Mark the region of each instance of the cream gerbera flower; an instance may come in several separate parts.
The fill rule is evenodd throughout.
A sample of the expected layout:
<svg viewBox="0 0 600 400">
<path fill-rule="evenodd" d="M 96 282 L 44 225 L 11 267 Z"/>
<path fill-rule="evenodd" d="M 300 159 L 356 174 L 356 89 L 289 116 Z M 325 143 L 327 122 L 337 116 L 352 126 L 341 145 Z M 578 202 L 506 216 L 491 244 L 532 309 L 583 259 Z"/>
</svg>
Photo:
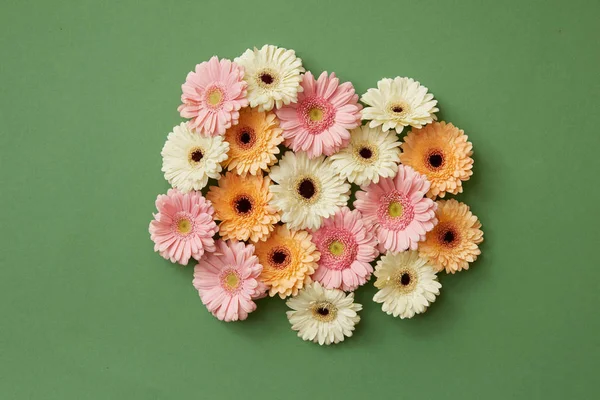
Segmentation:
<svg viewBox="0 0 600 400">
<path fill-rule="evenodd" d="M 292 329 L 298 332 L 298 336 L 304 340 L 327 345 L 341 342 L 347 337 L 352 336 L 356 324 L 361 320 L 357 312 L 362 310 L 362 305 L 354 302 L 354 293 L 345 294 L 342 290 L 323 288 L 317 281 L 300 291 L 298 295 L 290 299 L 285 303 L 293 310 L 287 312 L 287 317 L 292 325 Z"/>
<path fill-rule="evenodd" d="M 279 126 L 279 122 L 275 114 L 262 112 L 249 108 L 245 108 L 240 111 L 239 123 L 226 131 L 225 135 L 225 139 L 230 145 L 229 156 L 222 165 L 228 167 L 228 171 L 235 170 L 239 175 L 244 175 L 249 172 L 252 175 L 257 175 L 262 170 L 268 171 L 270 166 L 274 164 L 277 160 L 275 155 L 280 152 L 277 146 L 283 141 L 282 130 Z"/>
<path fill-rule="evenodd" d="M 397 173 L 400 153 L 399 147 L 400 143 L 395 133 L 391 132 L 384 133 L 380 128 L 371 128 L 367 126 L 361 126 L 351 131 L 351 137 L 349 145 L 330 157 L 334 169 L 339 173 L 342 178 L 348 179 L 349 182 L 359 185 L 367 184 L 371 182 L 378 183 L 380 178 L 393 177 Z"/>
<path fill-rule="evenodd" d="M 278 295 L 282 298 L 292 295 L 296 295 L 303 286 L 311 282 L 310 275 L 312 275 L 317 267 L 317 262 L 320 258 L 320 254 L 311 240 L 312 236 L 307 231 L 291 231 L 286 227 L 280 224 L 265 242 L 258 242 L 255 247 L 255 253 L 263 267 L 260 279 L 269 289 L 269 296 Z"/>
<path fill-rule="evenodd" d="M 185 193 L 194 190 L 200 190 L 207 185 L 208 178 L 219 179 L 222 170 L 221 163 L 227 159 L 228 143 L 223 141 L 222 136 L 210 137 L 204 137 L 191 131 L 186 123 L 182 123 L 175 127 L 169 135 L 161 153 L 163 160 L 162 170 L 168 182 L 174 187 Z"/>
<path fill-rule="evenodd" d="M 393 78 L 384 78 L 377 83 L 377 88 L 371 88 L 362 96 L 361 101 L 367 105 L 362 111 L 362 119 L 370 120 L 369 127 L 381 126 L 384 132 L 394 128 L 397 133 L 401 133 L 404 127 L 409 125 L 418 128 L 437 119 L 434 113 L 438 111 L 437 102 L 427 88 L 411 78 L 401 77 Z"/>
<path fill-rule="evenodd" d="M 395 317 L 406 318 L 411 318 L 416 314 L 425 312 L 430 303 L 434 302 L 440 291 L 441 285 L 438 281 L 434 268 L 427 264 L 424 258 L 420 258 L 417 250 L 398 253 L 389 253 L 383 256 L 377 263 L 374 274 L 377 278 L 375 285 L 379 290 L 372 299 L 378 303 L 383 303 L 382 307 L 383 311 Z"/>
<path fill-rule="evenodd" d="M 332 215 L 348 202 L 351 187 L 332 169 L 330 161 L 321 156 L 310 160 L 305 152 L 296 153 L 286 152 L 279 164 L 273 167 L 270 174 L 271 179 L 278 184 L 270 186 L 273 197 L 271 203 L 274 207 L 282 212 L 281 220 L 291 229 L 318 229 L 321 225 L 323 219 Z"/>
<path fill-rule="evenodd" d="M 302 60 L 296 56 L 294 50 L 288 50 L 271 45 L 264 45 L 260 50 L 256 48 L 247 50 L 234 61 L 245 68 L 244 78 L 248 84 L 247 97 L 251 107 L 258 107 L 259 111 L 270 111 L 274 106 L 278 108 L 297 101 L 297 93 L 303 90 L 300 84 L 302 78 L 301 74 L 305 71 L 302 65 Z"/>
<path fill-rule="evenodd" d="M 279 213 L 268 204 L 272 196 L 269 190 L 270 179 L 261 175 L 255 176 L 241 177 L 233 173 L 228 172 L 224 177 L 220 179 L 217 186 L 211 186 L 206 197 L 211 201 L 215 211 L 215 220 L 221 221 L 219 225 L 219 234 L 224 239 L 238 240 L 255 242 L 261 240 L 265 240 L 279 220 Z"/>
</svg>

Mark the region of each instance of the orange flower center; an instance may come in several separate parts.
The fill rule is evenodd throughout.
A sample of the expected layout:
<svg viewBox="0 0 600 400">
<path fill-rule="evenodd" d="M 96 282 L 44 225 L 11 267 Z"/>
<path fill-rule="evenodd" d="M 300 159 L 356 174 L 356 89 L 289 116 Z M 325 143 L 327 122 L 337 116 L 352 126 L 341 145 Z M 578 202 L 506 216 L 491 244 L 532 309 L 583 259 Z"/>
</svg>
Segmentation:
<svg viewBox="0 0 600 400">
<path fill-rule="evenodd" d="M 445 161 L 445 158 L 442 152 L 438 150 L 431 150 L 425 157 L 425 164 L 432 170 L 436 170 L 440 168 L 444 165 Z"/>
</svg>

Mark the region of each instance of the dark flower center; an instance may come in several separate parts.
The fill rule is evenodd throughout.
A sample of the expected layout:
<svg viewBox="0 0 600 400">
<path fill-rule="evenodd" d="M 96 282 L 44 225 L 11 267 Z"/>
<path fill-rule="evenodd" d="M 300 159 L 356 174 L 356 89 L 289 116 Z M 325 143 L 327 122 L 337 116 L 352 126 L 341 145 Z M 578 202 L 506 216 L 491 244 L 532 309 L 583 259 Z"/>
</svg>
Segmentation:
<svg viewBox="0 0 600 400">
<path fill-rule="evenodd" d="M 360 156 L 365 159 L 370 159 L 372 156 L 372 150 L 368 148 L 364 147 L 366 148 L 362 148 L 359 152 Z"/>
<path fill-rule="evenodd" d="M 407 273 L 403 273 L 400 278 L 400 283 L 404 286 L 406 286 L 410 284 L 411 280 L 411 278 L 409 274 Z"/>
<path fill-rule="evenodd" d="M 242 197 L 235 201 L 235 207 L 238 213 L 245 214 L 251 211 L 252 209 L 252 204 L 249 199 L 245 197 Z"/>
<path fill-rule="evenodd" d="M 442 238 L 443 241 L 448 244 L 452 243 L 455 240 L 455 236 L 454 232 L 449 230 L 445 232 Z"/>
<path fill-rule="evenodd" d="M 314 184 L 312 180 L 308 179 L 303 179 L 297 189 L 299 194 L 306 199 L 311 199 L 314 195 L 316 191 L 315 185 Z"/>
<path fill-rule="evenodd" d="M 431 154 L 428 159 L 429 163 L 432 167 L 437 168 L 441 166 L 443 162 L 443 158 L 441 154 L 435 153 L 433 154 Z"/>
<path fill-rule="evenodd" d="M 271 257 L 272 262 L 276 264 L 282 264 L 286 261 L 287 257 L 287 255 L 285 252 L 278 250 L 274 252 L 273 253 Z"/>
<path fill-rule="evenodd" d="M 399 113 L 403 112 L 403 108 L 400 106 L 394 106 L 392 109 L 393 112 L 398 113 Z"/>
<path fill-rule="evenodd" d="M 272 84 L 274 80 L 273 76 L 267 73 L 264 73 L 260 75 L 260 79 L 264 84 L 268 85 Z"/>
<path fill-rule="evenodd" d="M 201 150 L 196 150 L 191 153 L 191 158 L 194 162 L 198 162 L 203 158 L 203 154 Z"/>
<path fill-rule="evenodd" d="M 317 313 L 322 316 L 326 316 L 329 315 L 329 309 L 324 307 L 318 307 L 316 310 Z"/>
<path fill-rule="evenodd" d="M 240 138 L 241 143 L 246 144 L 250 143 L 251 139 L 251 136 L 249 132 L 247 131 L 242 131 Z"/>
</svg>

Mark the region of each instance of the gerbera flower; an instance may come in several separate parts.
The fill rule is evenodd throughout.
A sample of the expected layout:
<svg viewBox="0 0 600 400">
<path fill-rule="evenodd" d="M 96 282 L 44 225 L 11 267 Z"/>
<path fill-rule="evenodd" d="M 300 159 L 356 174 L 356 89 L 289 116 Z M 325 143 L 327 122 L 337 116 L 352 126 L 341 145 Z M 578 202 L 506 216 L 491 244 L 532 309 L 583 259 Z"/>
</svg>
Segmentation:
<svg viewBox="0 0 600 400">
<path fill-rule="evenodd" d="M 475 261 L 481 252 L 478 246 L 483 240 L 483 233 L 481 229 L 481 224 L 477 217 L 473 215 L 468 206 L 453 199 L 445 201 L 437 201 L 438 207 L 436 213 L 439 223 L 432 231 L 428 233 L 424 242 L 420 244 L 419 249 L 421 256 L 429 260 L 438 271 L 445 269 L 447 273 L 454 273 L 469 268 L 469 263 Z"/>
<path fill-rule="evenodd" d="M 301 59 L 296 57 L 294 50 L 288 50 L 271 45 L 264 45 L 260 50 L 256 48 L 247 50 L 234 61 L 245 68 L 245 79 L 248 84 L 248 99 L 251 107 L 258 107 L 259 111 L 270 111 L 274 106 L 278 108 L 297 101 L 297 93 L 303 90 L 300 84 L 304 70 Z"/>
<path fill-rule="evenodd" d="M 382 303 L 382 310 L 388 314 L 402 318 L 411 318 L 416 314 L 424 313 L 427 308 L 436 298 L 440 293 L 441 285 L 438 281 L 435 271 L 424 259 L 420 258 L 416 251 L 410 251 L 395 254 L 391 253 L 386 254 L 377 262 L 374 273 L 377 278 L 375 285 L 379 290 L 372 299 L 378 303 Z"/>
<path fill-rule="evenodd" d="M 322 157 L 310 160 L 305 153 L 298 153 L 286 152 L 279 164 L 273 167 L 270 174 L 271 179 L 279 185 L 271 185 L 273 196 L 271 204 L 277 209 L 282 211 L 281 220 L 286 223 L 290 229 L 319 228 L 323 219 L 332 215 L 342 206 L 346 205 L 350 192 L 350 185 L 337 175 L 331 166 L 329 161 Z"/>
<path fill-rule="evenodd" d="M 311 235 L 305 231 L 290 231 L 286 226 L 278 226 L 273 234 L 265 241 L 256 243 L 256 253 L 263 268 L 260 278 L 269 288 L 269 295 L 273 297 L 277 294 L 282 298 L 292 295 L 296 295 L 303 286 L 311 282 L 310 277 L 314 272 L 320 255 L 315 246 L 311 241 Z"/>
<path fill-rule="evenodd" d="M 209 61 L 196 65 L 195 71 L 188 73 L 186 81 L 182 86 L 183 93 L 181 97 L 182 104 L 177 108 L 183 118 L 192 118 L 189 122 L 190 129 L 207 136 L 223 135 L 227 129 L 238 122 L 240 108 L 247 106 L 248 102 L 246 98 L 246 83 L 243 79 L 244 75 L 244 69 L 224 58 L 219 61 L 218 57 L 214 56 Z"/>
<path fill-rule="evenodd" d="M 288 300 L 286 304 L 293 311 L 286 311 L 293 330 L 298 332 L 298 336 L 304 340 L 327 345 L 341 342 L 347 337 L 351 337 L 356 325 L 361 319 L 357 312 L 362 310 L 362 305 L 354 302 L 354 293 L 346 294 L 340 290 L 323 288 L 319 283 L 315 282 L 300 291 L 298 295 Z"/>
<path fill-rule="evenodd" d="M 341 289 L 345 291 L 353 291 L 369 279 L 373 270 L 370 264 L 378 255 L 376 238 L 370 228 L 363 223 L 362 216 L 358 210 L 351 210 L 345 206 L 332 217 L 324 220 L 320 229 L 312 233 L 312 239 L 321 255 L 317 269 L 311 278 L 321 283 L 327 289 Z"/>
<path fill-rule="evenodd" d="M 436 204 L 431 199 L 423 197 L 431 187 L 425 177 L 415 172 L 411 167 L 400 165 L 397 174 L 394 178 L 383 178 L 379 183 L 361 187 L 361 191 L 357 191 L 354 206 L 363 214 L 366 226 L 375 226 L 377 238 L 379 242 L 381 252 L 388 250 L 392 252 L 399 252 L 409 249 L 416 250 L 418 242 L 424 240 L 426 232 L 432 230 L 437 221 L 435 217 Z"/>
<path fill-rule="evenodd" d="M 384 133 L 380 128 L 371 128 L 367 126 L 361 126 L 352 131 L 349 145 L 341 150 L 337 153 L 331 156 L 332 166 L 339 173 L 342 178 L 348 179 L 349 182 L 361 185 L 371 182 L 377 183 L 381 177 L 392 177 L 396 174 L 399 161 L 400 150 L 399 149 L 400 144 L 396 135 L 391 132 Z"/>
<path fill-rule="evenodd" d="M 463 192 L 462 181 L 467 181 L 472 174 L 473 159 L 469 156 L 473 154 L 471 143 L 467 141 L 468 137 L 451 123 L 436 122 L 419 129 L 411 130 L 406 137 L 402 146 L 401 162 L 412 167 L 418 172 L 426 175 L 432 186 L 427 194 L 431 198 L 438 196 L 443 198 L 446 193 L 457 194 Z"/>
<path fill-rule="evenodd" d="M 222 170 L 221 163 L 227 159 L 228 143 L 223 141 L 222 136 L 212 137 L 204 137 L 190 131 L 186 123 L 182 123 L 175 127 L 169 135 L 161 153 L 163 160 L 162 170 L 165 174 L 165 177 L 170 184 L 184 193 L 194 190 L 200 190 L 207 185 L 208 178 L 219 179 Z"/>
<path fill-rule="evenodd" d="M 377 89 L 371 88 L 361 97 L 361 101 L 370 107 L 363 108 L 362 119 L 370 120 L 369 127 L 376 127 L 381 125 L 384 132 L 394 128 L 397 133 L 401 133 L 404 127 L 409 125 L 418 128 L 436 119 L 435 112 L 440 111 L 436 108 L 437 103 L 432 94 L 428 93 L 428 89 L 413 79 L 404 77 L 384 78 L 377 83 Z"/>
<path fill-rule="evenodd" d="M 272 195 L 269 190 L 270 179 L 261 175 L 255 176 L 241 177 L 233 173 L 228 173 L 220 179 L 217 186 L 211 186 L 206 198 L 211 201 L 215 209 L 215 219 L 221 221 L 219 225 L 219 234 L 225 240 L 232 239 L 245 241 L 249 239 L 254 242 L 265 239 L 274 228 L 274 224 L 279 221 L 279 214 L 273 207 L 269 205 Z"/>
<path fill-rule="evenodd" d="M 283 141 L 282 131 L 279 127 L 279 123 L 275 115 L 271 113 L 260 112 L 254 109 L 246 108 L 241 110 L 238 124 L 228 129 L 225 134 L 225 140 L 230 143 L 229 158 L 222 164 L 227 167 L 229 171 L 234 170 L 239 174 L 244 175 L 249 172 L 253 175 L 257 175 L 261 169 L 267 171 L 277 160 L 275 155 L 279 153 L 278 145 Z"/>
<path fill-rule="evenodd" d="M 217 227 L 212 217 L 214 212 L 212 207 L 199 192 L 182 193 L 175 189 L 169 189 L 167 195 L 159 195 L 156 200 L 156 206 L 159 213 L 154 214 L 154 220 L 150 222 L 149 230 L 151 237 L 155 244 L 154 250 L 159 252 L 162 257 L 176 263 L 186 265 L 191 257 L 197 260 L 206 252 L 211 252 L 215 250 L 213 236 L 217 231 Z"/>
<path fill-rule="evenodd" d="M 207 255 L 195 266 L 193 284 L 198 291 L 202 302 L 212 314 L 220 320 L 228 322 L 247 319 L 249 313 L 257 309 L 253 299 L 261 296 L 265 289 L 264 285 L 258 279 L 262 270 L 257 258 L 254 254 L 254 245 L 246 245 L 242 242 L 226 242 L 219 240 L 216 244 L 216 251 Z"/>
<path fill-rule="evenodd" d="M 299 94 L 297 103 L 287 105 L 276 111 L 282 127 L 286 145 L 295 151 L 306 151 L 310 159 L 322 155 L 332 155 L 349 142 L 350 138 L 349 130 L 355 128 L 360 125 L 361 119 L 360 111 L 362 107 L 358 102 L 358 97 L 351 82 L 346 82 L 340 85 L 334 73 L 329 76 L 324 71 L 316 81 L 311 72 L 307 72 L 304 76 L 302 82 L 303 92 Z"/>
</svg>

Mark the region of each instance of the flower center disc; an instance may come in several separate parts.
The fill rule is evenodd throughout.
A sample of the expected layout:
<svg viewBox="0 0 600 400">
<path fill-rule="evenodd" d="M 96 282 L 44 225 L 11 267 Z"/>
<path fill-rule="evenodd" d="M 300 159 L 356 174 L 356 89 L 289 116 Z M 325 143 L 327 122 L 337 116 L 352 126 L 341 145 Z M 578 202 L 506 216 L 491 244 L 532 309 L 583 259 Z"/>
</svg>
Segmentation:
<svg viewBox="0 0 600 400">
<path fill-rule="evenodd" d="M 236 211 L 241 214 L 245 214 L 249 213 L 252 209 L 252 202 L 246 197 L 241 197 L 237 199 L 234 201 Z"/>
<path fill-rule="evenodd" d="M 335 256 L 339 256 L 343 254 L 345 249 L 345 247 L 343 243 L 337 240 L 334 240 L 329 246 L 329 252 Z"/>
<path fill-rule="evenodd" d="M 429 155 L 428 160 L 429 165 L 433 168 L 438 168 L 442 166 L 444 161 L 442 154 L 436 152 Z"/>
<path fill-rule="evenodd" d="M 360 156 L 365 159 L 370 159 L 372 156 L 372 150 L 368 148 L 364 147 L 359 151 Z"/>
<path fill-rule="evenodd" d="M 314 196 L 316 192 L 316 188 L 314 182 L 310 179 L 303 179 L 298 186 L 297 189 L 298 192 L 304 199 L 309 200 Z"/>
<path fill-rule="evenodd" d="M 394 218 L 399 217 L 401 217 L 403 213 L 403 207 L 401 203 L 396 201 L 394 201 L 389 204 L 388 208 L 388 212 L 389 216 Z"/>
<path fill-rule="evenodd" d="M 328 322 L 332 321 L 336 318 L 337 314 L 337 308 L 332 304 L 328 302 L 320 302 L 315 304 L 312 308 L 313 315 L 316 320 L 323 322 Z"/>
<path fill-rule="evenodd" d="M 230 270 L 222 279 L 223 284 L 224 284 L 229 291 L 235 291 L 240 285 L 240 278 L 236 272 L 232 270 Z"/>
<path fill-rule="evenodd" d="M 192 229 L 192 224 L 190 220 L 185 218 L 180 220 L 179 220 L 177 224 L 177 229 L 179 233 L 185 235 L 190 233 Z"/>
<path fill-rule="evenodd" d="M 274 79 L 272 75 L 268 73 L 262 73 L 260 76 L 260 80 L 266 85 L 271 85 L 274 81 Z"/>
<path fill-rule="evenodd" d="M 308 115 L 309 113 L 309 117 L 312 122 L 319 122 L 323 119 L 324 113 L 320 108 L 310 108 Z"/>
<path fill-rule="evenodd" d="M 218 105 L 221 101 L 223 97 L 223 93 L 217 88 L 215 88 L 210 91 L 208 95 L 208 103 L 213 106 L 214 106 Z"/>
<path fill-rule="evenodd" d="M 400 281 L 401 285 L 406 286 L 410 284 L 411 280 L 411 278 L 409 274 L 407 273 L 403 273 L 400 278 Z"/>
<path fill-rule="evenodd" d="M 271 264 L 274 268 L 279 269 L 283 269 L 291 262 L 289 251 L 284 248 L 276 248 L 271 252 L 270 257 Z"/>
</svg>

